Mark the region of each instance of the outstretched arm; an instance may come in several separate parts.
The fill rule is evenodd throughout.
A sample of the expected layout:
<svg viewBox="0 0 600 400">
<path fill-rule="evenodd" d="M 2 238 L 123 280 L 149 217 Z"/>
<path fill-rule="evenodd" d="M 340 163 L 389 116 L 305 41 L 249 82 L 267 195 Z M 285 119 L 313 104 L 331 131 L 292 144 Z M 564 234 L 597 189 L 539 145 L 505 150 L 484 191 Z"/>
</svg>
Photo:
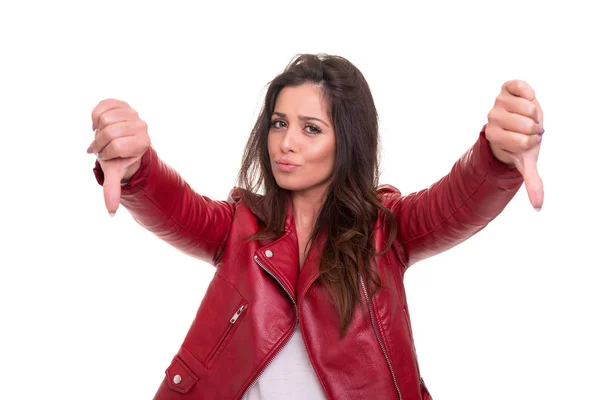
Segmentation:
<svg viewBox="0 0 600 400">
<path fill-rule="evenodd" d="M 476 143 L 455 164 L 448 174 L 428 188 L 405 196 L 390 194 L 391 200 L 390 208 L 398 223 L 398 239 L 403 248 L 409 266 L 419 261 L 447 250 L 464 241 L 482 229 L 502 211 L 518 191 L 524 180 L 517 169 L 512 169 L 494 157 L 483 129 Z"/>
<path fill-rule="evenodd" d="M 396 195 L 391 202 L 393 212 L 399 224 L 398 239 L 403 248 L 409 265 L 449 249 L 471 237 L 499 215 L 514 196 L 524 181 L 532 206 L 539 211 L 543 202 L 543 186 L 537 170 L 537 162 L 543 132 L 543 113 L 534 91 L 526 82 L 515 80 L 504 84 L 488 116 L 488 124 L 483 128 L 475 145 L 458 160 L 447 175 L 427 189 L 404 196 Z"/>
<path fill-rule="evenodd" d="M 97 153 L 98 157 L 94 170 L 98 183 L 104 187 L 105 200 L 110 213 L 114 213 L 120 203 L 126 208 L 137 222 L 163 240 L 185 253 L 214 265 L 218 263 L 231 225 L 235 206 L 233 202 L 214 201 L 193 191 L 177 172 L 160 159 L 150 144 L 145 123 L 139 117 L 126 103 L 115 100 L 105 100 L 96 107 L 92 114 L 93 123 L 96 134 L 88 152 Z M 123 180 L 128 184 L 122 185 Z"/>
</svg>

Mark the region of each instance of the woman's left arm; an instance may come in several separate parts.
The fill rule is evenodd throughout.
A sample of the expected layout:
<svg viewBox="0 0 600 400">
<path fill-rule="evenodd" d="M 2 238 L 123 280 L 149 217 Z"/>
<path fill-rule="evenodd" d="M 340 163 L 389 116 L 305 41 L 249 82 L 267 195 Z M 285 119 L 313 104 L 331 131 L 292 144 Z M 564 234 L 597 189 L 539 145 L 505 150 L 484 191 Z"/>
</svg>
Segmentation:
<svg viewBox="0 0 600 400">
<path fill-rule="evenodd" d="M 440 253 L 453 247 L 474 235 L 499 215 L 525 182 L 531 203 L 536 209 L 542 206 L 543 192 L 536 165 L 543 125 L 542 111 L 531 88 L 524 81 L 511 81 L 504 84 L 501 92 L 488 116 L 488 122 L 481 131 L 477 141 L 454 165 L 449 173 L 429 188 L 403 196 L 396 192 L 388 194 L 387 204 L 398 222 L 398 239 L 404 250 L 408 265 Z"/>
</svg>

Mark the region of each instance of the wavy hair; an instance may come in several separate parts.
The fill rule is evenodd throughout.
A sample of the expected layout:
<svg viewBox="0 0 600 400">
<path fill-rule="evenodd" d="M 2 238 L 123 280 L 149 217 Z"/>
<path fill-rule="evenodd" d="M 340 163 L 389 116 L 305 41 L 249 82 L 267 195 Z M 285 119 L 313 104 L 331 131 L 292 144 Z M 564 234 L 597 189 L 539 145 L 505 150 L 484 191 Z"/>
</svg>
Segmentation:
<svg viewBox="0 0 600 400">
<path fill-rule="evenodd" d="M 377 253 L 372 240 L 376 222 L 380 212 L 389 226 L 389 235 L 382 253 L 390 249 L 397 230 L 396 222 L 390 211 L 378 201 L 377 188 L 379 177 L 379 146 L 378 115 L 370 89 L 362 73 L 351 63 L 343 57 L 324 54 L 300 54 L 291 59 L 287 67 L 268 84 L 262 108 L 245 147 L 241 168 L 238 178 L 241 197 L 252 209 L 258 210 L 265 224 L 264 230 L 250 237 L 255 240 L 284 234 L 288 191 L 278 186 L 272 171 L 267 147 L 270 124 L 277 96 L 284 87 L 294 87 L 306 83 L 318 84 L 329 105 L 329 115 L 336 137 L 336 156 L 332 182 L 328 188 L 309 240 L 313 244 L 320 232 L 327 230 L 319 268 L 319 280 L 328 290 L 339 317 L 341 338 L 345 335 L 357 303 L 361 298 L 360 275 L 365 276 L 371 296 L 382 287 L 378 273 L 371 266 L 371 262 Z"/>
</svg>

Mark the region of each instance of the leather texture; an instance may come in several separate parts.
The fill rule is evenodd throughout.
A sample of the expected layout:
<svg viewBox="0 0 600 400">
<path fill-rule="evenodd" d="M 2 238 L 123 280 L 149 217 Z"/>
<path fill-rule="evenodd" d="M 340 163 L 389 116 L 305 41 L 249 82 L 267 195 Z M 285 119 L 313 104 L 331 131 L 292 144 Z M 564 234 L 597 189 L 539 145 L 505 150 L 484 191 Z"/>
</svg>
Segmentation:
<svg viewBox="0 0 600 400">
<path fill-rule="evenodd" d="M 426 189 L 404 196 L 390 184 L 379 187 L 380 200 L 394 215 L 398 222 L 398 233 L 392 250 L 376 258 L 375 264 L 384 286 L 375 297 L 368 299 L 368 307 L 358 305 L 345 338 L 339 340 L 339 322 L 326 290 L 317 279 L 321 241 L 314 242 L 301 271 L 299 267 L 298 244 L 292 210 L 289 204 L 284 235 L 270 242 L 246 241 L 245 237 L 258 231 L 262 225 L 260 218 L 242 202 L 233 189 L 227 201 L 215 201 L 197 193 L 151 149 L 143 155 L 141 167 L 123 188 L 121 202 L 139 224 L 186 254 L 216 266 L 215 274 L 198 309 L 196 316 L 155 395 L 154 400 L 222 400 L 239 399 L 291 336 L 298 322 L 311 361 L 328 399 L 393 399 L 412 400 L 432 399 L 419 372 L 403 281 L 407 268 L 419 261 L 450 249 L 480 231 L 501 212 L 521 187 L 524 179 L 516 169 L 511 169 L 493 157 L 483 129 L 474 145 L 456 162 L 449 173 Z M 376 229 L 374 239 L 377 249 L 382 249 L 387 236 L 383 229 Z M 94 170 L 98 183 L 103 183 L 102 170 L 97 162 Z"/>
</svg>

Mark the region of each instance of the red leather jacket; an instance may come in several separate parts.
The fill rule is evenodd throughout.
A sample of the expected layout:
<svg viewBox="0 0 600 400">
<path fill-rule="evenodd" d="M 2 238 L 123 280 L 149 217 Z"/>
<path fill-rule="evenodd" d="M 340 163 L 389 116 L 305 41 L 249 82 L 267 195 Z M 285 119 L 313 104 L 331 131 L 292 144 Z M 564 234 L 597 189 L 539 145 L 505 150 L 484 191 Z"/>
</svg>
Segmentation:
<svg viewBox="0 0 600 400">
<path fill-rule="evenodd" d="M 215 201 L 194 192 L 175 171 L 159 159 L 152 148 L 144 154 L 141 167 L 123 189 L 121 203 L 141 225 L 185 253 L 216 266 L 215 274 L 198 309 L 197 314 L 179 350 L 166 370 L 166 375 L 155 396 L 154 400 L 222 400 L 239 399 L 258 378 L 261 372 L 287 342 L 298 323 L 310 359 L 328 399 L 431 399 L 419 372 L 403 284 L 403 276 L 408 267 L 416 262 L 451 248 L 478 232 L 500 213 L 517 192 L 523 181 L 521 175 L 494 158 L 482 130 L 476 143 L 455 164 L 447 175 L 427 189 L 404 196 L 392 186 L 380 186 L 380 201 L 393 212 L 398 222 L 398 233 L 392 250 L 375 260 L 384 287 L 372 298 L 366 298 L 365 279 L 361 279 L 363 298 L 369 307 L 357 306 L 346 337 L 340 341 L 338 318 L 323 286 L 317 281 L 319 257 L 318 246 L 313 246 L 300 272 L 297 239 L 291 209 L 288 213 L 285 234 L 272 242 L 245 242 L 244 237 L 257 232 L 261 225 L 261 219 L 232 193 L 227 201 Z M 374 239 L 378 250 L 385 244 L 385 232 L 378 230 Z M 98 163 L 94 170 L 99 183 L 104 179 Z"/>
</svg>

